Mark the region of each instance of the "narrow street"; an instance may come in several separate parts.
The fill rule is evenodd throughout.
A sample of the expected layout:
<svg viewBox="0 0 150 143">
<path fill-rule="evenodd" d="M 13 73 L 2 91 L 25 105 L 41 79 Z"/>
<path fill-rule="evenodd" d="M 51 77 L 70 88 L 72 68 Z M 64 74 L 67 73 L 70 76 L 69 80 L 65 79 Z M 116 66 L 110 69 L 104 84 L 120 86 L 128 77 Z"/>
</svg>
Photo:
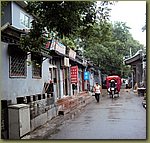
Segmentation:
<svg viewBox="0 0 150 143">
<path fill-rule="evenodd" d="M 146 139 L 148 128 L 146 124 L 147 98 L 148 98 L 147 87 L 147 59 L 146 36 L 146 8 L 147 4 L 146 1 L 128 1 L 130 2 L 122 1 L 47 1 L 3 1 L 1 4 L 1 61 L 1 94 L 1 138 L 13 140 L 26 139 L 96 139 Z M 121 96 L 113 99 L 108 95 L 107 90 L 112 96 L 116 94 Z M 101 90 L 103 91 L 99 103 L 99 97 Z M 124 88 L 130 88 L 128 91 Z"/>
<path fill-rule="evenodd" d="M 128 91 L 128 92 L 124 89 L 121 90 L 120 98 L 112 99 L 107 96 L 101 98 L 100 103 L 96 103 L 96 101 L 93 102 L 87 106 L 80 116 L 72 120 L 66 121 L 64 124 L 57 128 L 56 132 L 48 137 L 48 139 L 146 139 L 146 111 L 142 106 L 142 99 L 144 98 L 136 96 L 132 91 Z"/>
</svg>

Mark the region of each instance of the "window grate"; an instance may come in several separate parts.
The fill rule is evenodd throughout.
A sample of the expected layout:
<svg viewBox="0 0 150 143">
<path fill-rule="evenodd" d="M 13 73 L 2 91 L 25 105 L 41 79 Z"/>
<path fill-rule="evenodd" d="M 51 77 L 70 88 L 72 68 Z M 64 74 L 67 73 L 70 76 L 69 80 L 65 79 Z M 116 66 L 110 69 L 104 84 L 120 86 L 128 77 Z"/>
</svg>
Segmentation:
<svg viewBox="0 0 150 143">
<path fill-rule="evenodd" d="M 42 76 L 42 57 L 39 56 L 35 56 L 33 53 L 32 56 L 32 74 L 33 78 L 41 78 Z"/>
<path fill-rule="evenodd" d="M 33 67 L 32 69 L 33 77 L 41 77 L 41 65 L 35 62 L 34 61 L 32 65 Z"/>
<path fill-rule="evenodd" d="M 25 77 L 27 75 L 26 60 L 26 54 L 23 52 L 15 50 L 15 52 L 11 53 L 10 58 L 10 77 Z"/>
</svg>

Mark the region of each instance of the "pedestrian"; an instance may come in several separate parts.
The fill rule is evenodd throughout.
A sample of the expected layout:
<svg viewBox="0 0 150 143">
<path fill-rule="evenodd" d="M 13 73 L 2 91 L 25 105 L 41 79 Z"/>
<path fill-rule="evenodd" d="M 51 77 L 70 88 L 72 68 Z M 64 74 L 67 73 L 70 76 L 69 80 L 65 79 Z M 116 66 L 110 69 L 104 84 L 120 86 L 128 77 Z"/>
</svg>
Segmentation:
<svg viewBox="0 0 150 143">
<path fill-rule="evenodd" d="M 128 89 L 128 79 L 125 80 L 126 89 Z"/>
<path fill-rule="evenodd" d="M 101 91 L 101 87 L 98 83 L 97 81 L 96 84 L 94 87 L 95 98 L 97 101 L 98 102 L 99 102 Z"/>
</svg>

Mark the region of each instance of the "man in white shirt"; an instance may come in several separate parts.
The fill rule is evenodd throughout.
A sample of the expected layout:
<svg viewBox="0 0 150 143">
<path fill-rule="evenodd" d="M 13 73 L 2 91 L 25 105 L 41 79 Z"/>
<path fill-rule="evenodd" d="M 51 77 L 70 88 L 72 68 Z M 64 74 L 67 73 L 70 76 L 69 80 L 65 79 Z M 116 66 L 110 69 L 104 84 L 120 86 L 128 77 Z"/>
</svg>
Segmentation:
<svg viewBox="0 0 150 143">
<path fill-rule="evenodd" d="M 98 83 L 97 81 L 95 86 L 94 87 L 95 97 L 97 101 L 98 102 L 99 102 L 101 91 L 101 87 Z"/>
<path fill-rule="evenodd" d="M 128 89 L 128 79 L 125 80 L 126 89 Z"/>
</svg>

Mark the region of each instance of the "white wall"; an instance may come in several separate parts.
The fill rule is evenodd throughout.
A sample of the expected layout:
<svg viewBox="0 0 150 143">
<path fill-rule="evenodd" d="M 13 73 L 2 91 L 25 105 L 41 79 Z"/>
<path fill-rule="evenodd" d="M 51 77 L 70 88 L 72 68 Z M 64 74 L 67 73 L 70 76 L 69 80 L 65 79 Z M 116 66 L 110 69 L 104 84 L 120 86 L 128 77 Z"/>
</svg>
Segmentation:
<svg viewBox="0 0 150 143">
<path fill-rule="evenodd" d="M 32 65 L 28 66 L 27 67 L 27 77 L 25 78 L 9 78 L 9 58 L 7 50 L 8 46 L 8 44 L 3 42 L 1 43 L 2 59 L 2 82 L 1 80 L 2 88 L 2 95 L 1 99 L 4 100 L 12 100 L 13 103 L 16 103 L 16 97 L 27 96 L 37 94 L 43 93 L 42 92 L 44 84 L 44 82 L 47 82 L 49 77 L 49 68 L 48 70 L 50 63 L 49 65 L 49 61 L 47 58 L 44 62 L 43 60 L 42 71 L 42 78 L 40 79 L 33 79 L 32 76 Z M 30 60 L 30 55 L 28 55 L 28 60 Z"/>
<path fill-rule="evenodd" d="M 12 25 L 20 29 L 24 29 L 28 28 L 26 27 L 20 23 L 20 12 L 21 12 L 25 13 L 29 18 L 30 16 L 30 21 L 34 20 L 33 19 L 33 17 L 31 15 L 27 14 L 27 12 L 14 2 L 12 2 Z"/>
</svg>

